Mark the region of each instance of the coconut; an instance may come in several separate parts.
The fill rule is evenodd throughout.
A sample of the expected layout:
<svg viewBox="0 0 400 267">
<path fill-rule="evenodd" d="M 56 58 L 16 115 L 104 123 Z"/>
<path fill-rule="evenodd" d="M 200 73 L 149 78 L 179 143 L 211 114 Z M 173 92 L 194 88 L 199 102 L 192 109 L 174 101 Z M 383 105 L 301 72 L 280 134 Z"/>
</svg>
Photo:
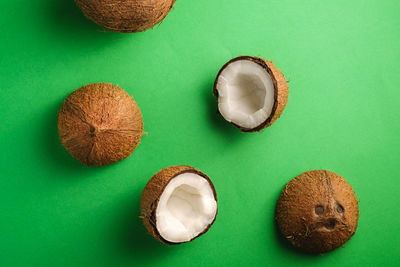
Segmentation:
<svg viewBox="0 0 400 267">
<path fill-rule="evenodd" d="M 141 32 L 153 27 L 165 18 L 175 3 L 175 0 L 107 0 L 74 0 L 86 17 L 103 27 L 107 28 L 113 31 L 128 33 L 135 32 Z"/>
<path fill-rule="evenodd" d="M 86 165 L 93 166 L 98 166 L 107 165 L 129 157 L 135 149 L 139 143 L 143 134 L 143 119 L 139 108 L 132 96 L 122 89 L 109 83 L 96 83 L 84 86 L 75 91 L 65 99 L 58 114 L 58 131 L 61 142 L 68 152 L 76 159 Z"/>
<path fill-rule="evenodd" d="M 284 75 L 276 68 L 272 62 L 257 57 L 245 56 L 240 56 L 229 61 L 222 67 L 217 76 L 214 84 L 213 91 L 218 101 L 218 108 L 221 115 L 229 122 L 240 129 L 244 132 L 250 132 L 259 131 L 273 124 L 281 115 L 287 103 L 289 90 Z"/>
<path fill-rule="evenodd" d="M 160 171 L 153 176 L 144 188 L 141 199 L 141 217 L 145 226 L 150 234 L 160 241 L 166 244 L 178 244 L 191 241 L 203 234 L 207 232 L 215 220 L 217 213 L 217 198 L 215 189 L 209 177 L 202 172 L 189 166 L 171 166 Z"/>
<path fill-rule="evenodd" d="M 276 218 L 277 224 L 283 236 L 295 246 L 308 253 L 324 253 L 335 249 L 341 246 L 345 243 L 355 234 L 357 227 L 359 215 L 358 204 L 357 198 L 352 188 L 344 178 L 332 172 L 324 170 L 312 170 L 304 173 L 291 180 L 283 190 L 278 200 L 276 208 Z"/>
</svg>

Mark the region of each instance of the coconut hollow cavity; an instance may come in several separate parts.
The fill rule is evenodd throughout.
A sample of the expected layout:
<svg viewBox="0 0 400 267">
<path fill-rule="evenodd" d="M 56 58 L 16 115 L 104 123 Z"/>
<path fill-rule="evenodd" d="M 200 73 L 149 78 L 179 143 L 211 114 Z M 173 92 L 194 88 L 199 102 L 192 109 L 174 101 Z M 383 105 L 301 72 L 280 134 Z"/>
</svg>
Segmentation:
<svg viewBox="0 0 400 267">
<path fill-rule="evenodd" d="M 171 166 L 160 171 L 153 176 L 147 184 L 143 191 L 141 199 L 141 216 L 145 226 L 151 235 L 160 241 L 167 244 L 178 244 L 191 241 L 208 231 L 215 220 L 217 213 L 217 198 L 214 186 L 208 176 L 198 170 L 188 166 Z"/>
<path fill-rule="evenodd" d="M 281 115 L 287 103 L 289 91 L 286 80 L 282 73 L 274 66 L 272 62 L 256 57 L 246 56 L 241 56 L 231 60 L 224 65 L 219 72 L 215 81 L 213 91 L 218 101 L 218 109 L 222 116 L 229 122 L 240 129 L 244 132 L 250 132 L 259 131 L 273 124 Z"/>
<path fill-rule="evenodd" d="M 132 96 L 122 89 L 109 83 L 97 83 L 84 86 L 75 91 L 64 100 L 58 115 L 58 131 L 61 142 L 66 149 L 74 158 L 88 166 L 98 166 L 107 165 L 129 157 L 135 149 L 139 143 L 143 134 L 143 119 L 139 108 Z"/>
<path fill-rule="evenodd" d="M 355 194 L 351 186 L 340 176 L 332 172 L 324 170 L 314 170 L 303 173 L 289 182 L 283 190 L 278 200 L 276 208 L 276 218 L 277 224 L 283 236 L 295 246 L 308 253 L 324 253 L 335 249 L 341 246 L 349 240 L 356 232 L 359 217 L 358 202 Z"/>
<path fill-rule="evenodd" d="M 117 0 L 74 0 L 86 17 L 103 27 L 111 30 L 126 33 L 141 32 L 153 27 L 165 18 L 175 3 L 175 0 L 123 0 L 125 1 Z"/>
</svg>

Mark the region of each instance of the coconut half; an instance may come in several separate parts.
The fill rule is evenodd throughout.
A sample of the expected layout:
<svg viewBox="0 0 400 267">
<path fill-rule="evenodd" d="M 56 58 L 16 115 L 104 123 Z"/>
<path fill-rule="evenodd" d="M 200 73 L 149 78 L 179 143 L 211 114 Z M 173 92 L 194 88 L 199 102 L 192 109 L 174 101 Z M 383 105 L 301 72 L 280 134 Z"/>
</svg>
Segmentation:
<svg viewBox="0 0 400 267">
<path fill-rule="evenodd" d="M 139 108 L 132 96 L 122 89 L 109 83 L 96 83 L 84 86 L 75 91 L 65 99 L 58 114 L 58 131 L 60 140 L 64 147 L 74 158 L 88 166 L 98 166 L 107 165 L 129 157 L 138 145 L 143 134 L 143 119 Z"/>
<path fill-rule="evenodd" d="M 198 170 L 188 166 L 171 166 L 160 171 L 153 176 L 147 184 L 143 191 L 141 199 L 141 216 L 145 226 L 151 235 L 160 241 L 167 244 L 178 244 L 191 241 L 208 231 L 215 220 L 217 213 L 217 198 L 214 186 L 208 176 Z"/>
<path fill-rule="evenodd" d="M 277 224 L 283 236 L 295 246 L 308 253 L 324 253 L 335 249 L 341 246 L 349 240 L 355 233 L 357 228 L 359 215 L 358 204 L 357 198 L 352 188 L 344 178 L 332 172 L 324 170 L 312 170 L 304 173 L 291 180 L 284 188 L 278 200 L 276 208 L 276 218 Z"/>
<path fill-rule="evenodd" d="M 175 3 L 175 0 L 123 0 L 125 1 L 117 0 L 74 0 L 86 17 L 103 27 L 111 30 L 126 33 L 141 32 L 153 27 L 165 18 Z"/>
<path fill-rule="evenodd" d="M 215 81 L 213 90 L 218 102 L 218 109 L 222 116 L 229 122 L 240 129 L 244 132 L 250 132 L 259 131 L 273 124 L 281 115 L 287 103 L 289 91 L 286 80 L 282 73 L 274 66 L 272 62 L 256 57 L 246 56 L 241 56 L 231 60 L 223 66 L 219 72 Z"/>
</svg>

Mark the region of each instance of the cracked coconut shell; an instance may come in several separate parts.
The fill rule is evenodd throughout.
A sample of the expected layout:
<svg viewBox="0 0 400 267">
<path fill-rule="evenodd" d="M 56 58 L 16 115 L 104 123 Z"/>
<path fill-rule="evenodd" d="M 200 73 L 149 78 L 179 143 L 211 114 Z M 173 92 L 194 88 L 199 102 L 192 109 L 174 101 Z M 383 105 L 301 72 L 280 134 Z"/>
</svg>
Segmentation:
<svg viewBox="0 0 400 267">
<path fill-rule="evenodd" d="M 258 57 L 248 56 L 240 56 L 231 60 L 224 65 L 219 71 L 215 80 L 213 88 L 213 93 L 218 101 L 219 95 L 217 88 L 217 84 L 220 76 L 223 71 L 231 64 L 243 60 L 247 60 L 255 63 L 262 67 L 268 73 L 272 80 L 274 89 L 274 103 L 270 114 L 264 121 L 257 125 L 253 127 L 249 128 L 243 127 L 233 122 L 229 122 L 233 125 L 238 128 L 243 132 L 259 132 L 266 128 L 270 126 L 280 117 L 284 110 L 288 101 L 289 90 L 287 82 L 284 76 L 280 70 L 270 61 Z"/>
<path fill-rule="evenodd" d="M 190 242 L 207 232 L 214 222 L 216 218 L 216 213 L 212 222 L 200 233 L 196 236 L 190 240 L 185 242 L 176 243 L 165 240 L 157 230 L 156 213 L 160 198 L 164 190 L 171 180 L 181 174 L 188 173 L 193 173 L 198 175 L 204 178 L 208 181 L 209 185 L 212 189 L 215 201 L 217 201 L 217 197 L 215 189 L 213 184 L 208 176 L 199 170 L 189 166 L 180 165 L 178 166 L 171 166 L 163 169 L 154 175 L 149 181 L 146 185 L 142 193 L 140 205 L 141 213 L 141 217 L 146 228 L 151 235 L 158 240 L 168 245 L 173 245 Z"/>
<path fill-rule="evenodd" d="M 332 172 L 324 170 L 312 170 L 304 173 L 291 180 L 283 190 L 278 200 L 276 208 L 276 218 L 277 224 L 282 234 L 290 243 L 304 251 L 310 253 L 324 253 L 335 249 L 341 246 L 349 240 L 356 232 L 359 217 L 358 202 L 355 194 L 351 186 L 340 176 Z"/>
<path fill-rule="evenodd" d="M 74 158 L 88 166 L 101 166 L 111 164 L 117 162 L 130 156 L 139 143 L 143 133 L 143 122 L 141 113 L 139 108 L 132 96 L 122 89 L 109 83 L 96 83 L 84 86 L 75 91 L 65 99 L 58 114 L 58 131 L 61 142 L 65 148 Z"/>
<path fill-rule="evenodd" d="M 126 33 L 141 32 L 153 27 L 165 18 L 175 3 L 175 0 L 107 0 L 74 0 L 86 17 L 103 27 L 114 31 Z"/>
</svg>

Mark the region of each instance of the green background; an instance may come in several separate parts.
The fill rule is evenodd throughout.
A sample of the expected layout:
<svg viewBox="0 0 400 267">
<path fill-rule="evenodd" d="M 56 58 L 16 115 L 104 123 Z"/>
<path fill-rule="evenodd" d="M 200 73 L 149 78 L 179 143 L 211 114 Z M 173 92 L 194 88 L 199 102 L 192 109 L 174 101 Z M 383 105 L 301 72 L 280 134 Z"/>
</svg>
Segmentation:
<svg viewBox="0 0 400 267">
<path fill-rule="evenodd" d="M 178 0 L 173 10 L 159 27 L 144 33 L 123 34 L 106 31 L 85 18 L 71 0 L 1 0 L 0 41 L 0 266 L 258 266 L 307 264 L 317 266 L 394 266 L 400 262 L 400 212 L 398 198 L 400 169 L 400 0 L 340 0 L 332 1 L 310 0 Z M 119 85 L 136 98 L 143 114 L 146 134 L 138 148 L 128 159 L 108 167 L 88 168 L 71 158 L 59 143 L 56 126 L 58 110 L 64 98 L 76 88 L 91 82 L 109 82 Z M 353 187 L 360 200 L 359 228 L 355 236 L 342 248 L 325 255 L 305 255 L 294 250 L 279 237 L 274 224 L 274 206 L 281 190 L 290 179 L 309 169 L 327 169 L 344 176 Z M 139 202 L 141 191 L 150 177 L 162 167 L 186 163 L 199 168 L 213 179 L 219 198 L 219 212 L 216 222 L 207 234 L 189 244 L 169 247 L 159 243 L 147 233 L 139 218 Z M 227 60 L 240 55 L 261 56 L 274 61 L 290 81 L 289 102 L 281 118 L 263 133 L 243 134 L 219 117 L 211 86 L 219 69 Z"/>
</svg>

